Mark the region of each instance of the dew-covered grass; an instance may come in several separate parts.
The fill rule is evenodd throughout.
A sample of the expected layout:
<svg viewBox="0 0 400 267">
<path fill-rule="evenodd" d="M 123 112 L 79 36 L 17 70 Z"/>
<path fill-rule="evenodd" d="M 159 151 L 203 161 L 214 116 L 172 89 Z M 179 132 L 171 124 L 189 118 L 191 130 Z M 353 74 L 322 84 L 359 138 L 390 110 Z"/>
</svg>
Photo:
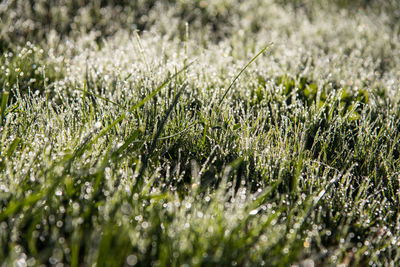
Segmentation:
<svg viewBox="0 0 400 267">
<path fill-rule="evenodd" d="M 399 4 L 395 1 L 316 1 L 312 0 L 190 1 L 92 1 L 77 0 L 30 1 L 11 0 L 0 3 L 0 82 L 1 86 L 0 109 L 0 266 L 351 266 L 397 266 L 400 261 L 400 139 L 400 75 Z"/>
</svg>

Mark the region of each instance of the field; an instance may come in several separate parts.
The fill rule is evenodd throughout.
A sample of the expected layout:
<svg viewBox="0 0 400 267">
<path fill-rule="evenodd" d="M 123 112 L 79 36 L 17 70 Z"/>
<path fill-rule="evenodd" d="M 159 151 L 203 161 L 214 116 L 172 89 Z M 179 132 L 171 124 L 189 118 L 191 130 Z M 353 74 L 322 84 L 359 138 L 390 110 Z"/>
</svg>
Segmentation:
<svg viewBox="0 0 400 267">
<path fill-rule="evenodd" d="M 229 1 L 169 0 L 107 1 L 69 0 L 33 1 L 9 0 L 0 3 L 0 266 L 322 266 L 399 266 L 400 260 L 400 6 L 399 1 L 369 0 L 269 0 Z"/>
</svg>

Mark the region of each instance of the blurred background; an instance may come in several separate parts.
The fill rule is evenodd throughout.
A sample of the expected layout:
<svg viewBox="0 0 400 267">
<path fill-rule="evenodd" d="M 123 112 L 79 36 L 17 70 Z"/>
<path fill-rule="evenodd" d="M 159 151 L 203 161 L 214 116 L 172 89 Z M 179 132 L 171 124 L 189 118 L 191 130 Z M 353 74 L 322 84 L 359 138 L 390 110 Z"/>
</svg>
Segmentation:
<svg viewBox="0 0 400 267">
<path fill-rule="evenodd" d="M 191 31 L 200 31 L 206 34 L 209 40 L 218 42 L 225 37 L 229 37 L 239 21 L 246 19 L 249 31 L 256 32 L 261 29 L 263 23 L 269 18 L 256 16 L 272 5 L 280 5 L 289 12 L 298 12 L 305 13 L 310 20 L 322 9 L 328 9 L 332 12 L 340 12 L 344 10 L 349 13 L 367 12 L 377 15 L 384 14 L 384 20 L 387 24 L 397 28 L 400 16 L 400 2 L 395 0 L 284 0 L 266 1 L 254 0 L 250 1 L 234 0 L 230 1 L 224 0 L 209 1 L 199 0 L 168 0 L 164 1 L 146 0 L 129 1 L 125 0 L 116 1 L 104 0 L 91 1 L 87 0 L 3 0 L 0 5 L 0 52 L 13 48 L 28 41 L 35 43 L 40 42 L 45 42 L 50 34 L 55 35 L 60 39 L 71 38 L 94 31 L 98 39 L 107 37 L 122 29 L 129 31 L 140 30 L 149 30 L 155 27 L 162 33 L 166 26 L 164 23 L 165 19 L 176 19 L 190 23 Z M 183 34 L 185 29 L 183 24 L 173 30 L 177 34 Z M 249 14 L 256 15 L 249 18 Z"/>
</svg>

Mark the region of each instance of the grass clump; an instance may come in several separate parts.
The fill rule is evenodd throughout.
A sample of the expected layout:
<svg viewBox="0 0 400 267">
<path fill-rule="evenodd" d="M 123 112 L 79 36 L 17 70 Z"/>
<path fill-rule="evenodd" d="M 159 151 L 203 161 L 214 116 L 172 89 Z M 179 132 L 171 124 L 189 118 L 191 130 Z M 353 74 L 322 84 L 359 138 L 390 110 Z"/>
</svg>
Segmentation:
<svg viewBox="0 0 400 267">
<path fill-rule="evenodd" d="M 346 8 L 345 0 L 339 6 L 319 4 L 313 1 L 255 1 L 242 2 L 170 1 L 160 4 L 151 1 L 121 2 L 117 5 L 110 2 L 65 1 L 59 6 L 50 6 L 44 14 L 58 14 L 70 9 L 74 23 L 61 28 L 57 17 L 49 16 L 49 20 L 31 19 L 44 29 L 42 34 L 10 36 L 2 54 L 0 144 L 0 259 L 3 266 L 67 265 L 132 266 L 200 266 L 377 265 L 390 266 L 399 263 L 399 195 L 400 143 L 399 102 L 400 44 L 393 26 L 394 14 L 363 1 L 363 9 Z M 20 17 L 41 18 L 38 10 L 44 3 L 23 5 L 18 1 L 10 1 L 0 7 L 14 5 Z M 127 25 L 136 22 L 141 23 L 144 30 L 136 33 Z M 120 16 L 113 21 L 103 14 L 111 10 Z M 26 33 L 25 28 L 16 22 L 16 33 Z M 131 18 L 129 14 L 134 5 L 140 6 Z M 81 32 L 74 30 L 80 24 Z"/>
<path fill-rule="evenodd" d="M 53 63 L 47 59 L 43 49 L 28 42 L 25 46 L 16 48 L 16 50 L 9 50 L 3 53 L 1 60 L 1 68 L 4 74 L 0 78 L 0 84 L 2 84 L 2 88 L 3 93 L 8 93 L 10 97 L 16 99 L 16 94 L 28 94 L 29 92 L 35 95 L 50 95 L 51 98 L 54 94 L 51 87 L 55 81 L 62 79 L 61 64 L 57 64 Z"/>
</svg>

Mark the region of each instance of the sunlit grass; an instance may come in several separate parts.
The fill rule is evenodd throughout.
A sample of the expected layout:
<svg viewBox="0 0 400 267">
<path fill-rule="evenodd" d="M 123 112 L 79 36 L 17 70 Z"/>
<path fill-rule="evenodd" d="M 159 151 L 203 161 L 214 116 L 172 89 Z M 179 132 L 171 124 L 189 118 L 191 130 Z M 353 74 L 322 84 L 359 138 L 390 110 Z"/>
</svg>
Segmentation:
<svg viewBox="0 0 400 267">
<path fill-rule="evenodd" d="M 3 266 L 87 266 L 225 266 L 398 265 L 399 243 L 400 112 L 399 105 L 400 45 L 397 28 L 392 25 L 398 14 L 386 4 L 379 8 L 364 1 L 354 2 L 340 1 L 335 5 L 322 1 L 250 1 L 241 3 L 221 1 L 166 1 L 160 4 L 153 1 L 121 2 L 119 6 L 78 0 L 46 9 L 45 1 L 39 1 L 34 12 L 20 1 L 7 1 L 1 5 L 0 13 L 12 9 L 18 16 L 5 15 L 1 28 L 0 165 L 0 261 Z M 65 11 L 70 17 L 60 16 Z"/>
</svg>

